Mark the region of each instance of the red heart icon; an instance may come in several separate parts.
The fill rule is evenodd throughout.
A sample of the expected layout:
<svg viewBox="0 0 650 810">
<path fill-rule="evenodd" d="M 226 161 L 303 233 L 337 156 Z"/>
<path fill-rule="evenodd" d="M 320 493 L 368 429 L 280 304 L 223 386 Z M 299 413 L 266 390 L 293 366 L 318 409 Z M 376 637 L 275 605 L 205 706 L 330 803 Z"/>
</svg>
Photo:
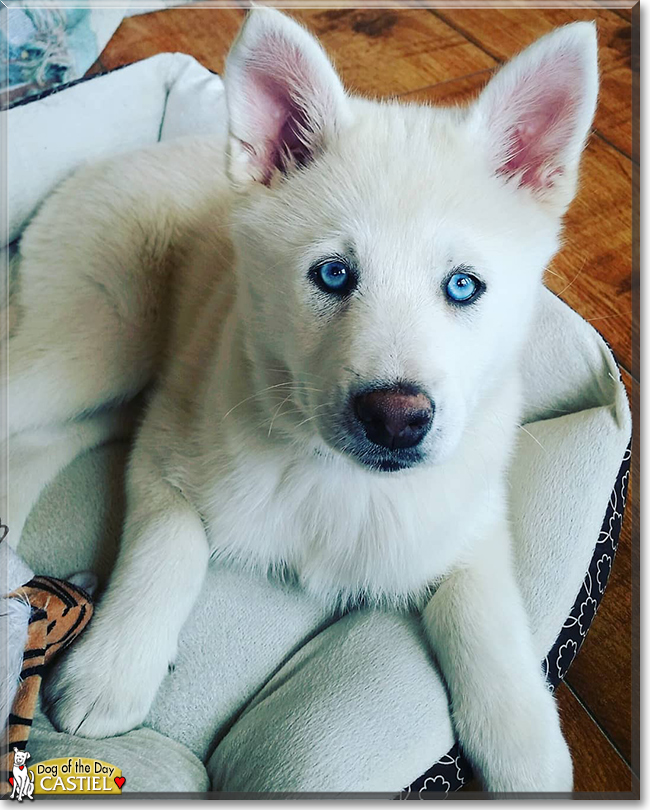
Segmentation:
<svg viewBox="0 0 650 810">
<path fill-rule="evenodd" d="M 23 770 L 25 766 L 24 765 L 20 765 L 19 768 L 22 771 Z"/>
<path fill-rule="evenodd" d="M 122 789 L 123 786 L 125 782 L 125 777 L 121 776 L 122 777 L 114 777 L 114 780 L 118 788 Z"/>
<path fill-rule="evenodd" d="M 14 781 L 13 776 L 9 776 L 9 778 L 8 780 L 10 785 L 13 787 L 14 783 Z"/>
</svg>

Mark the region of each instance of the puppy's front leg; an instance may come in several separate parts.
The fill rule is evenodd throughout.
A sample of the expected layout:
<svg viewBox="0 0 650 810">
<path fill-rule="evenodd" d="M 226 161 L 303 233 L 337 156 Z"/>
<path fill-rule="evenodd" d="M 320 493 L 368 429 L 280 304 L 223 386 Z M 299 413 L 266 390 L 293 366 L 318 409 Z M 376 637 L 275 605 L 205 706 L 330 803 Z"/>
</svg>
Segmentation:
<svg viewBox="0 0 650 810">
<path fill-rule="evenodd" d="M 470 560 L 442 583 L 426 607 L 423 616 L 427 633 L 450 690 L 454 722 L 460 743 L 486 788 L 491 792 L 570 792 L 572 788 L 572 764 L 569 751 L 562 734 L 555 702 L 544 681 L 540 662 L 534 651 L 527 618 L 514 576 L 510 556 L 510 534 L 505 519 L 482 539 Z"/>
<path fill-rule="evenodd" d="M 129 469 L 128 492 L 128 512 L 119 557 L 110 584 L 86 632 L 54 671 L 45 688 L 46 707 L 53 722 L 59 729 L 89 737 L 103 737 L 125 732 L 143 721 L 176 650 L 179 633 L 199 593 L 209 558 L 208 545 L 201 519 L 179 490 L 167 483 L 150 457 L 136 447 Z"/>
</svg>

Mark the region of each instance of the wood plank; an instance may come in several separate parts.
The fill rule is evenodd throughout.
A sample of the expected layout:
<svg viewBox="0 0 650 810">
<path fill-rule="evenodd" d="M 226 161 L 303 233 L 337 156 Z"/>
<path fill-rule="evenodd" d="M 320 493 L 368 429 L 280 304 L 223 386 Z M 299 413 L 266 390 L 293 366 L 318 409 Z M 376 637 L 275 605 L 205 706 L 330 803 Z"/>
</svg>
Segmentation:
<svg viewBox="0 0 650 810">
<path fill-rule="evenodd" d="M 574 766 L 574 792 L 630 792 L 639 787 L 629 768 L 618 755 L 607 739 L 565 684 L 561 684 L 557 691 L 557 697 L 563 731 L 572 754 Z"/>
<path fill-rule="evenodd" d="M 632 155 L 632 84 L 631 61 L 631 23 L 613 11 L 606 9 L 549 8 L 460 9 L 456 8 L 432 11 L 438 18 L 444 20 L 478 44 L 499 61 L 506 60 L 544 34 L 556 27 L 578 20 L 596 20 L 598 29 L 601 82 L 595 127 L 605 138 L 628 156 Z"/>
<path fill-rule="evenodd" d="M 617 15 L 628 21 L 632 21 L 632 7 L 628 8 L 618 8 L 612 9 Z M 605 1 L 604 5 L 607 5 Z"/>
<path fill-rule="evenodd" d="M 317 35 L 334 62 L 346 86 L 353 92 L 381 96 L 401 94 L 446 80 L 462 76 L 494 66 L 495 60 L 425 9 L 372 9 L 291 9 L 290 13 Z"/>
<path fill-rule="evenodd" d="M 336 9 L 292 9 L 289 13 L 317 35 L 335 63 L 347 87 L 354 92 L 382 96 L 396 95 L 495 66 L 494 60 L 426 10 Z M 165 51 L 181 51 L 190 54 L 211 70 L 222 73 L 225 56 L 244 17 L 244 9 L 182 7 L 126 18 L 101 55 L 102 64 L 109 70 Z"/>
<path fill-rule="evenodd" d="M 640 263 L 640 167 L 638 163 L 633 164 L 632 173 L 632 199 L 633 203 L 632 218 L 632 232 L 635 237 L 632 243 L 632 265 L 631 284 L 632 306 L 632 357 L 631 364 L 628 369 L 636 380 L 641 381 L 640 360 L 640 302 L 641 298 L 640 287 L 640 276 L 641 272 Z M 638 141 L 636 145 L 638 151 Z"/>
<path fill-rule="evenodd" d="M 98 58 L 85 73 L 83 77 L 88 77 L 99 74 L 105 73 L 107 70 L 102 61 Z"/>
<path fill-rule="evenodd" d="M 245 10 L 238 8 L 204 8 L 182 7 L 125 18 L 100 56 L 102 64 L 109 70 L 164 52 L 184 52 L 194 57 L 208 69 L 222 73 L 226 54 L 245 16 Z"/>
<path fill-rule="evenodd" d="M 632 691 L 632 605 L 631 596 L 632 580 L 633 546 L 638 548 L 639 515 L 638 486 L 640 462 L 639 453 L 633 453 L 627 504 L 617 552 L 607 587 L 596 617 L 583 645 L 567 676 L 567 682 L 585 704 L 628 762 L 632 762 L 633 743 L 632 726 L 633 699 Z M 634 410 L 633 423 L 638 425 L 638 397 L 632 395 L 633 380 L 627 372 L 621 372 Z M 638 696 L 635 704 L 638 708 Z"/>
<path fill-rule="evenodd" d="M 469 103 L 477 97 L 481 90 L 493 75 L 493 70 L 487 69 L 465 76 L 438 83 L 429 87 L 398 95 L 399 101 L 418 103 L 426 103 L 434 105 L 446 106 Z"/>
<path fill-rule="evenodd" d="M 493 66 L 496 62 L 443 22 L 424 10 L 339 9 L 319 10 L 291 9 L 290 14 L 304 24 L 318 36 L 339 70 L 343 80 L 351 91 L 381 96 L 398 94 Z M 211 70 L 222 72 L 225 56 L 244 16 L 244 9 L 182 7 L 125 19 L 101 55 L 102 62 L 109 69 L 166 51 L 181 51 L 190 54 Z"/>
</svg>

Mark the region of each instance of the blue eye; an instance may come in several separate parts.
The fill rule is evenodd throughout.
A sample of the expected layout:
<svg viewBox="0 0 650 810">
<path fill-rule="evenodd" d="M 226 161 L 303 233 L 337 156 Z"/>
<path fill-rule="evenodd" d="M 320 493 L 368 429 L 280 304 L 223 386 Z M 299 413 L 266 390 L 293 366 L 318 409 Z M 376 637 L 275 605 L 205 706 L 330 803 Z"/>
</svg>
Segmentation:
<svg viewBox="0 0 650 810">
<path fill-rule="evenodd" d="M 346 263 L 342 260 L 334 259 L 321 263 L 312 269 L 312 277 L 317 286 L 325 292 L 340 295 L 349 294 L 355 283 L 354 275 Z"/>
<path fill-rule="evenodd" d="M 446 285 L 446 293 L 449 299 L 454 303 L 465 304 L 469 303 L 476 298 L 482 290 L 481 282 L 473 276 L 464 272 L 457 272 L 450 277 Z"/>
</svg>

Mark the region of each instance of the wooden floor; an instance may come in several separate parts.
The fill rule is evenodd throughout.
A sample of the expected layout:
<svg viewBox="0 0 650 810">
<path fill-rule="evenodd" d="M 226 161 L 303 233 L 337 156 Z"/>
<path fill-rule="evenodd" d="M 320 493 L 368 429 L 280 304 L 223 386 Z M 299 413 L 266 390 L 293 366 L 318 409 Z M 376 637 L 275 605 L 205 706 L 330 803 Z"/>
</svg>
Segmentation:
<svg viewBox="0 0 650 810">
<path fill-rule="evenodd" d="M 565 245 L 547 273 L 546 284 L 602 333 L 617 356 L 637 416 L 638 412 L 638 355 L 632 339 L 632 298 L 638 295 L 638 276 L 632 274 L 632 200 L 633 166 L 639 161 L 632 144 L 632 78 L 631 53 L 632 15 L 631 10 L 499 9 L 357 9 L 297 10 L 290 12 L 319 36 L 350 90 L 374 96 L 390 96 L 447 104 L 473 98 L 503 61 L 553 27 L 578 19 L 597 20 L 602 82 L 594 130 L 585 152 L 580 192 L 568 215 Z M 610 582 L 589 636 L 558 694 L 563 726 L 574 756 L 576 791 L 631 791 L 638 777 L 638 700 L 633 700 L 634 672 L 639 670 L 632 653 L 632 572 L 638 569 L 638 492 L 639 446 L 634 451 L 629 500 L 619 547 Z M 168 50 L 189 53 L 210 69 L 221 73 L 226 52 L 246 12 L 241 8 L 197 8 L 186 7 L 126 18 L 90 72 L 109 70 Z"/>
</svg>

